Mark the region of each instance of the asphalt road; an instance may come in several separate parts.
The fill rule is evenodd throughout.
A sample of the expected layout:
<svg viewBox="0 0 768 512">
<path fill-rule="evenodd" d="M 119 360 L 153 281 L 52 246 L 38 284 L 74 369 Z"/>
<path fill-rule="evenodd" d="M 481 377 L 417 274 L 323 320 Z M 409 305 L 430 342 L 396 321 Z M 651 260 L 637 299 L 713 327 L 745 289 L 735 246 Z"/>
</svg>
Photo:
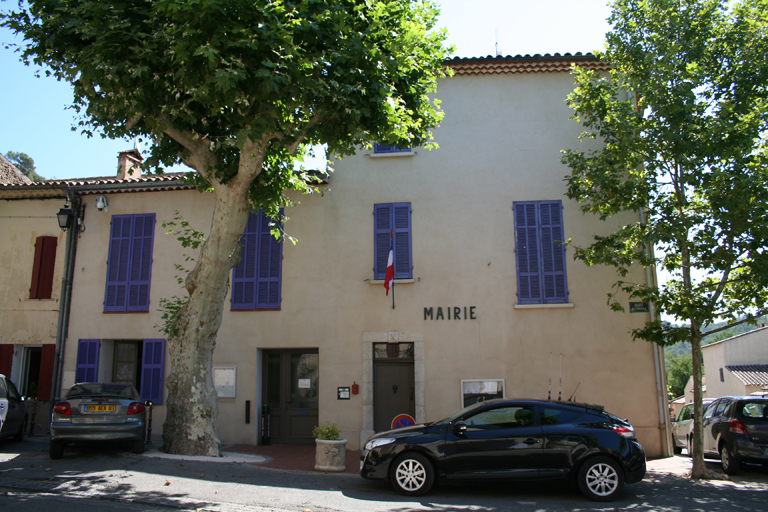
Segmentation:
<svg viewBox="0 0 768 512">
<path fill-rule="evenodd" d="M 44 440 L 32 439 L 22 443 L 0 442 L 0 508 L 15 511 L 135 511 L 180 510 L 264 512 L 269 511 L 319 512 L 502 511 L 544 512 L 575 511 L 704 511 L 709 512 L 768 511 L 768 469 L 754 465 L 733 480 L 693 481 L 683 477 L 660 472 L 649 473 L 641 483 L 626 486 L 619 500 L 606 504 L 590 502 L 577 491 L 555 482 L 454 487 L 440 486 L 424 497 L 415 499 L 399 496 L 387 485 L 347 475 L 277 471 L 246 463 L 199 462 L 176 459 L 159 459 L 125 453 L 115 446 L 68 452 L 64 459 L 50 460 Z M 711 468 L 719 471 L 719 464 L 711 463 Z"/>
</svg>

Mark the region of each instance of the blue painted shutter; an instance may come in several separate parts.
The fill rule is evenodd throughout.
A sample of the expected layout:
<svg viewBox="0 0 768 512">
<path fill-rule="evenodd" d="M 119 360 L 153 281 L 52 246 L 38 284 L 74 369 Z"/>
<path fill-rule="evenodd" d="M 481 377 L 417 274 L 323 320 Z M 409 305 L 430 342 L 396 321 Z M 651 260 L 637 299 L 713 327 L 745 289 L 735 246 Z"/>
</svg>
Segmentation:
<svg viewBox="0 0 768 512">
<path fill-rule="evenodd" d="M 384 279 L 385 277 L 389 251 L 390 247 L 390 232 L 393 231 L 392 220 L 392 203 L 374 205 L 374 279 Z"/>
<path fill-rule="evenodd" d="M 94 382 L 98 381 L 98 369 L 100 340 L 98 339 L 80 339 L 78 343 L 78 347 L 75 383 L 88 382 Z"/>
<path fill-rule="evenodd" d="M 523 304 L 540 303 L 539 267 L 538 242 L 538 234 L 536 222 L 536 205 L 532 202 L 514 204 L 515 233 L 518 289 L 518 303 Z"/>
<path fill-rule="evenodd" d="M 400 148 L 396 146 L 384 144 L 374 143 L 374 153 L 387 153 L 408 152 L 412 151 L 410 147 Z"/>
<path fill-rule="evenodd" d="M 241 256 L 239 264 L 233 269 L 233 288 L 230 307 L 234 310 L 269 309 L 280 309 L 281 301 L 282 254 L 282 242 L 277 240 L 272 236 L 270 223 L 273 221 L 265 216 L 262 209 L 258 214 L 251 213 L 241 242 Z"/>
<path fill-rule="evenodd" d="M 280 307 L 282 244 L 271 233 L 273 221 L 264 215 L 263 210 L 259 212 L 259 244 L 258 263 L 256 309 L 272 309 Z"/>
<path fill-rule="evenodd" d="M 131 238 L 133 219 L 133 215 L 113 215 L 112 220 L 108 261 L 107 276 L 104 311 L 126 311 L 128 281 L 129 262 L 131 250 Z"/>
<path fill-rule="evenodd" d="M 562 206 L 560 201 L 541 201 L 539 205 L 539 216 L 540 222 L 542 290 L 544 303 L 559 303 L 567 301 L 567 288 L 565 270 L 565 249 L 563 235 Z"/>
<path fill-rule="evenodd" d="M 151 277 L 152 255 L 154 234 L 155 214 L 134 215 L 132 234 L 131 260 L 129 278 L 127 311 L 149 311 L 149 297 Z"/>
<path fill-rule="evenodd" d="M 141 386 L 140 393 L 142 400 L 151 400 L 154 405 L 162 405 L 165 344 L 165 339 L 144 339 L 143 343 L 141 372 L 142 372 Z"/>
<path fill-rule="evenodd" d="M 412 278 L 412 260 L 411 203 L 387 203 L 374 205 L 374 279 L 384 279 L 387 265 L 390 246 L 390 232 L 394 240 L 394 256 L 393 261 L 396 279 L 407 279 Z"/>
</svg>

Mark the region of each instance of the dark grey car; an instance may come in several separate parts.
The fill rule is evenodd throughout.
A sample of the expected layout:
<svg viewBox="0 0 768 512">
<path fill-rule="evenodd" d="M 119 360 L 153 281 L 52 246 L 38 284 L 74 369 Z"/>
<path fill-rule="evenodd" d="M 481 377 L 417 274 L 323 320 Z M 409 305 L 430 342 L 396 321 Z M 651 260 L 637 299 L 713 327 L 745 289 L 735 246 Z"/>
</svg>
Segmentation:
<svg viewBox="0 0 768 512">
<path fill-rule="evenodd" d="M 28 420 L 28 414 L 21 397 L 18 392 L 13 383 L 0 373 L 0 438 L 12 437 L 16 441 L 22 441 Z"/>
<path fill-rule="evenodd" d="M 768 467 L 768 399 L 752 396 L 732 396 L 720 398 L 709 406 L 703 417 L 704 443 L 704 455 L 720 457 L 725 474 L 734 475 L 739 471 L 742 462 L 758 463 Z"/>
<path fill-rule="evenodd" d="M 143 453 L 146 433 L 145 407 L 136 388 L 130 385 L 111 383 L 80 383 L 69 389 L 63 399 L 55 404 L 53 411 L 51 425 L 50 455 L 52 459 L 62 458 L 65 443 L 76 442 L 115 441 L 120 440 L 133 441 L 133 453 Z"/>
</svg>

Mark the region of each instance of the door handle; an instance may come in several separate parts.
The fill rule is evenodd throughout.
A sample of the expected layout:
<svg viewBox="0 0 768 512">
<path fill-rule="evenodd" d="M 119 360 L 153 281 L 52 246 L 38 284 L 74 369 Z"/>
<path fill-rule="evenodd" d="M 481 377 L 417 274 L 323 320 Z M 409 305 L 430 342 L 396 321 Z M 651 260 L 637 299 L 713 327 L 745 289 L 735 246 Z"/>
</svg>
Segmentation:
<svg viewBox="0 0 768 512">
<path fill-rule="evenodd" d="M 541 440 L 539 439 L 528 438 L 523 442 L 528 445 L 532 445 L 541 443 Z"/>
<path fill-rule="evenodd" d="M 398 385 L 397 384 L 393 384 L 392 388 L 394 393 L 397 393 L 398 389 Z"/>
</svg>

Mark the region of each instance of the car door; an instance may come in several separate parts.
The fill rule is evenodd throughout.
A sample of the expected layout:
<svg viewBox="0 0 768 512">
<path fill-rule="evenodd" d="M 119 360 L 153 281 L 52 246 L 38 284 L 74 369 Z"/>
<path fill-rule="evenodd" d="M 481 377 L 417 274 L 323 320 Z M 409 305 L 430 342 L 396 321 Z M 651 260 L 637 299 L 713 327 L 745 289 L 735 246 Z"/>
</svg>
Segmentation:
<svg viewBox="0 0 768 512">
<path fill-rule="evenodd" d="M 723 419 L 723 415 L 729 403 L 729 399 L 721 398 L 710 406 L 704 414 L 703 423 L 704 453 L 718 453 L 717 445 L 718 433 Z"/>
<path fill-rule="evenodd" d="M 530 405 L 502 404 L 470 413 L 467 417 L 458 419 L 448 431 L 444 448 L 444 466 L 447 479 L 488 478 L 523 478 L 537 475 L 541 464 L 543 441 L 542 429 L 534 423 L 534 407 Z"/>
<path fill-rule="evenodd" d="M 25 411 L 19 395 L 13 383 L 5 379 L 0 378 L 0 433 L 4 436 L 12 435 L 18 432 L 22 425 Z"/>
<path fill-rule="evenodd" d="M 683 407 L 676 421 L 672 425 L 672 433 L 676 447 L 687 447 L 687 435 L 691 430 L 690 426 L 692 425 L 692 412 L 693 406 L 689 404 Z"/>
</svg>

